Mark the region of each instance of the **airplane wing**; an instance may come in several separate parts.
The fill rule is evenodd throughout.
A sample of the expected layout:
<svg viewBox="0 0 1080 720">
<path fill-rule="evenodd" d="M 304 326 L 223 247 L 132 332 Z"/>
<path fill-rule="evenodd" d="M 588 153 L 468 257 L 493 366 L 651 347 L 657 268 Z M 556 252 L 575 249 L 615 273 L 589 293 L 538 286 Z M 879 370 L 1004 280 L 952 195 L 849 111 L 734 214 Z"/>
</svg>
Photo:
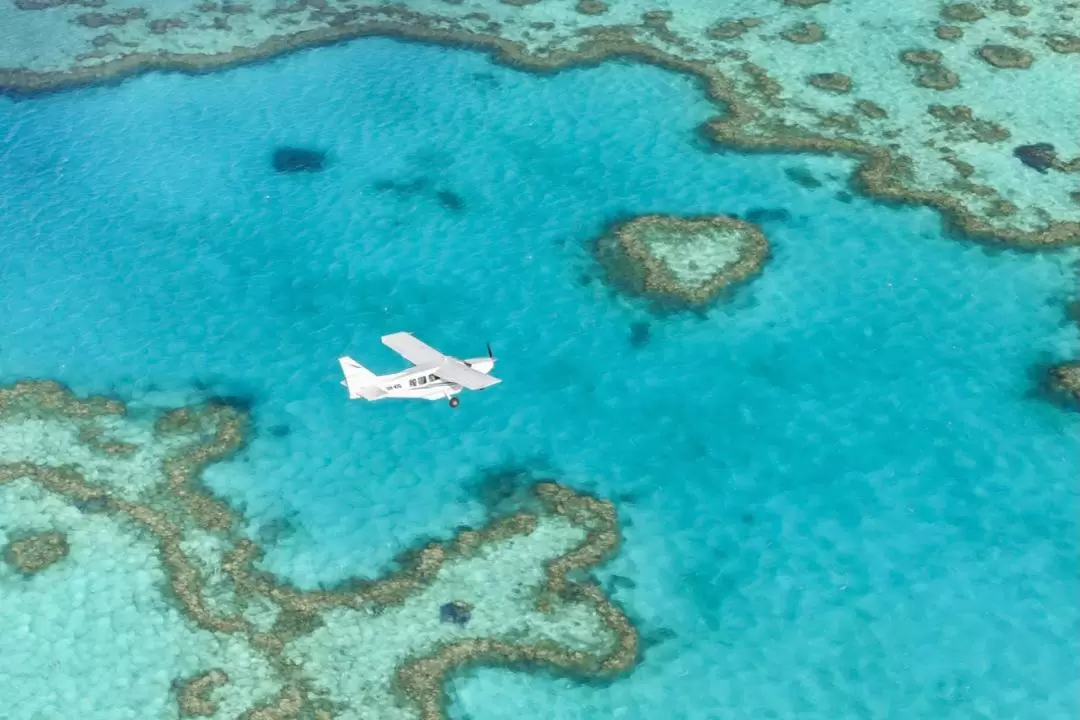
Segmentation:
<svg viewBox="0 0 1080 720">
<path fill-rule="evenodd" d="M 473 369 L 460 362 L 453 360 L 449 360 L 435 369 L 434 373 L 444 380 L 450 381 L 470 390 L 480 390 L 499 383 L 500 379 Z"/>
<path fill-rule="evenodd" d="M 415 365 L 432 364 L 438 364 L 443 362 L 445 358 L 443 354 L 407 332 L 399 332 L 381 337 L 383 344 L 396 352 Z"/>
</svg>

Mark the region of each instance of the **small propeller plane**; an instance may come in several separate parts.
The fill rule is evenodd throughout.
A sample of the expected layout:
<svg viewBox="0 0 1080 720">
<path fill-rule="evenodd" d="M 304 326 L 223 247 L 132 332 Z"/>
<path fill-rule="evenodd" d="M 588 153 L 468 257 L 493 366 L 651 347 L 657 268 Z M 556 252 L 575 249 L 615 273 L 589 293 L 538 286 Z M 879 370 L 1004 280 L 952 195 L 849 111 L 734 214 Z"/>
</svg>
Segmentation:
<svg viewBox="0 0 1080 720">
<path fill-rule="evenodd" d="M 370 401 L 395 398 L 404 399 L 449 400 L 450 407 L 457 408 L 461 400 L 456 396 L 462 389 L 481 390 L 497 384 L 502 380 L 489 375 L 496 361 L 488 344 L 488 357 L 460 360 L 443 354 L 407 332 L 399 332 L 381 337 L 381 342 L 414 365 L 410 368 L 393 374 L 377 375 L 347 356 L 339 357 L 339 363 L 346 379 L 340 383 L 347 387 L 350 399 L 364 399 Z"/>
</svg>

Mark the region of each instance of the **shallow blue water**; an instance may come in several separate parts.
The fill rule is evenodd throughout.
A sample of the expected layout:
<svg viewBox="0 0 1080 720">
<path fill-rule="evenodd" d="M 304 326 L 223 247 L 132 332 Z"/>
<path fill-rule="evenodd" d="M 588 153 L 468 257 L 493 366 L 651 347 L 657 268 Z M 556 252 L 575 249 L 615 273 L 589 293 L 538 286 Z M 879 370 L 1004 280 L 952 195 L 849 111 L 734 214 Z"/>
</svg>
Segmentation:
<svg viewBox="0 0 1080 720">
<path fill-rule="evenodd" d="M 643 666 L 607 688 L 486 670 L 453 683 L 455 717 L 502 718 L 1072 718 L 1080 711 L 1076 566 L 1080 419 L 1031 396 L 1031 367 L 1080 352 L 1077 330 L 1064 319 L 1074 254 L 996 254 L 942 235 L 934 212 L 837 199 L 851 164 L 835 159 L 708 153 L 697 142 L 694 127 L 715 112 L 690 80 L 651 68 L 616 64 L 540 78 L 496 67 L 479 54 L 371 40 L 201 78 L 162 75 L 18 104 L 0 100 L 4 139 L 0 169 L 0 379 L 55 377 L 79 392 L 110 392 L 139 403 L 175 403 L 218 394 L 250 398 L 259 432 L 242 459 L 213 468 L 206 481 L 261 525 L 277 526 L 265 566 L 307 587 L 380 571 L 402 547 L 484 517 L 474 489 L 485 472 L 515 466 L 614 498 L 626 523 L 624 552 L 602 574 L 630 577 L 614 591 L 650 641 Z M 744 213 L 763 208 L 787 212 L 763 224 L 774 253 L 765 273 L 707 314 L 659 319 L 603 287 L 587 245 L 608 221 L 627 213 Z M 380 372 L 400 367 L 378 336 L 407 329 L 454 356 L 475 355 L 492 342 L 504 385 L 467 395 L 455 412 L 440 403 L 347 403 L 335 359 L 347 353 Z M 302 176 L 273 174 L 269 154 L 282 143 L 326 149 L 332 163 L 324 173 Z M 804 188 L 784 175 L 788 168 L 806 168 L 825 184 Z M 631 344 L 631 325 L 649 323 L 648 343 Z"/>
</svg>

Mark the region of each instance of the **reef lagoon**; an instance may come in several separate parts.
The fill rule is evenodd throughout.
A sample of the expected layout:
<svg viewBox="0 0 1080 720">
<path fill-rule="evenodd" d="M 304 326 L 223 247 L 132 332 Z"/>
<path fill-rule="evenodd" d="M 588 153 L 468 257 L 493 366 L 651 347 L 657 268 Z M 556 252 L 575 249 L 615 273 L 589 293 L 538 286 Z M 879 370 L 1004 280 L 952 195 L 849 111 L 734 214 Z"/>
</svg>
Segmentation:
<svg viewBox="0 0 1080 720">
<path fill-rule="evenodd" d="M 623 61 L 539 76 L 508 69 L 475 52 L 369 38 L 205 76 L 158 74 L 32 99 L 1 99 L 0 381 L 8 388 L 0 430 L 0 696 L 12 720 L 208 717 L 429 718 L 484 720 L 949 718 L 1068 719 L 1080 713 L 1079 543 L 1080 418 L 1044 390 L 1044 368 L 1080 356 L 1080 334 L 1065 310 L 1076 298 L 1076 249 L 1025 253 L 949 235 L 933 209 L 883 205 L 851 192 L 852 159 L 727 151 L 704 140 L 699 127 L 720 112 L 693 78 Z M 661 308 L 608 282 L 594 244 L 617 221 L 654 215 L 738 217 L 758 224 L 770 247 L 760 271 L 700 309 Z M 398 636 L 429 647 L 439 633 L 485 631 L 532 641 L 535 634 L 571 643 L 571 674 L 519 657 L 514 668 L 479 667 L 451 675 L 437 704 L 415 712 L 373 703 L 355 678 L 405 652 Z M 403 329 L 460 358 L 494 347 L 501 386 L 463 395 L 459 409 L 417 401 L 349 403 L 335 358 L 346 353 L 380 373 L 402 366 L 378 337 Z M 542 562 L 578 546 L 615 552 L 575 558 L 599 583 L 552 595 L 561 626 L 532 623 L 512 588 L 563 585 L 570 563 L 542 574 Z M 491 565 L 451 559 L 475 546 L 461 531 L 532 508 L 529 492 L 541 480 L 549 501 L 527 543 L 496 531 Z M 404 576 L 429 589 L 403 605 L 349 579 L 386 576 L 401 553 L 433 542 L 452 549 L 413 556 Z M 263 548 L 231 588 L 219 561 L 224 529 Z M 269 604 L 218 630 L 192 629 L 191 608 L 211 619 L 233 592 Z M 174 560 L 185 554 L 214 590 L 202 606 L 186 601 Z M 622 613 L 638 637 L 634 663 L 600 668 L 627 632 Z M 53 386 L 15 386 L 19 380 L 56 380 L 78 397 L 107 396 L 85 407 Z M 285 671 L 305 686 L 289 695 L 274 674 Z M 476 598 L 435 595 L 444 581 Z M 436 672 L 419 663 L 414 686 Z"/>
</svg>

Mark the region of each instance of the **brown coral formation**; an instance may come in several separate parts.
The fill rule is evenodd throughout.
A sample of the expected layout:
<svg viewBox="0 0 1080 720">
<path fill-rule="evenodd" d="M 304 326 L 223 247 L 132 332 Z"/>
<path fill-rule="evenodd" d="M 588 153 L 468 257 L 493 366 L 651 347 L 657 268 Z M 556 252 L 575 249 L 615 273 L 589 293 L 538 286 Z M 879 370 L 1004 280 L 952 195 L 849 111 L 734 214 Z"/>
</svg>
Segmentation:
<svg viewBox="0 0 1080 720">
<path fill-rule="evenodd" d="M 20 572 L 28 575 L 40 572 L 46 568 L 59 562 L 68 555 L 70 548 L 67 538 L 62 532 L 45 532 L 32 534 L 10 542 L 3 552 L 3 558 L 7 563 Z"/>
<path fill-rule="evenodd" d="M 85 426 L 79 430 L 79 441 L 99 453 L 106 456 L 128 456 L 133 454 L 139 449 L 136 445 L 126 442 L 108 439 L 103 428 L 95 426 Z"/>
<path fill-rule="evenodd" d="M 20 10 L 28 11 L 43 10 L 65 6 L 77 6 L 97 8 L 106 6 L 106 0 L 15 0 L 14 4 Z"/>
<path fill-rule="evenodd" d="M 845 133 L 852 135 L 857 135 L 860 131 L 858 120 L 855 116 L 839 113 L 829 113 L 820 117 L 818 124 L 821 127 L 827 129 L 837 129 Z"/>
<path fill-rule="evenodd" d="M 887 149 L 850 141 L 800 135 L 796 127 L 775 137 L 749 136 L 740 128 L 747 116 L 740 114 L 735 103 L 736 111 L 710 120 L 703 125 L 702 132 L 721 143 L 757 150 L 775 150 L 815 152 L 848 152 L 859 155 L 863 160 L 852 181 L 854 186 L 871 195 L 903 202 L 925 203 L 947 211 L 951 221 L 973 236 L 991 238 L 1025 247 L 1043 247 L 1069 243 L 1080 237 L 1080 223 L 1061 222 L 1034 233 L 993 225 L 941 191 L 912 189 L 913 176 L 911 159 Z"/>
<path fill-rule="evenodd" d="M 987 63 L 997 68 L 1004 69 L 1028 69 L 1032 64 L 1035 58 L 1027 51 L 1000 44 L 989 44 L 981 47 L 978 52 L 979 56 Z"/>
<path fill-rule="evenodd" d="M 1054 146 L 1049 143 L 1040 142 L 1018 146 L 1013 150 L 1013 155 L 1025 165 L 1034 169 L 1044 174 L 1051 169 L 1066 173 L 1080 172 L 1080 156 L 1067 161 L 1059 157 Z"/>
<path fill-rule="evenodd" d="M 960 160 L 954 156 L 947 154 L 944 157 L 945 161 L 951 165 L 960 178 L 965 180 L 971 177 L 975 172 L 974 166 L 969 163 Z"/>
<path fill-rule="evenodd" d="M 938 65 L 942 59 L 942 53 L 933 50 L 917 49 L 903 51 L 901 54 L 901 60 L 906 64 L 918 66 L 927 66 Z"/>
<path fill-rule="evenodd" d="M 709 27 L 706 31 L 706 36 L 712 39 L 721 40 L 725 40 L 734 39 L 740 37 L 750 30 L 760 25 L 762 20 L 755 18 L 744 18 L 733 20 L 723 20 Z"/>
<path fill-rule="evenodd" d="M 1001 124 L 980 119 L 975 117 L 972 108 L 962 105 L 949 106 L 934 104 L 928 107 L 927 112 L 947 127 L 946 136 L 950 141 L 973 140 L 983 143 L 996 143 L 1006 141 L 1011 135 L 1008 129 Z"/>
<path fill-rule="evenodd" d="M 626 617 L 609 601 L 596 583 L 568 579 L 573 572 L 600 564 L 618 549 L 620 538 L 614 507 L 610 503 L 581 495 L 553 483 L 540 483 L 535 488 L 536 496 L 556 513 L 588 529 L 586 542 L 576 550 L 549 563 L 546 568 L 547 585 L 536 601 L 541 609 L 558 597 L 573 597 L 593 605 L 618 639 L 615 650 L 604 658 L 577 651 L 562 649 L 552 644 L 523 647 L 495 640 L 471 639 L 443 646 L 436 654 L 409 662 L 398 670 L 397 682 L 402 691 L 419 709 L 421 720 L 444 720 L 442 692 L 447 676 L 452 670 L 481 664 L 515 666 L 539 663 L 580 676 L 600 678 L 616 676 L 636 664 L 639 650 L 637 633 Z"/>
<path fill-rule="evenodd" d="M 852 88 L 852 81 L 850 77 L 844 74 L 838 73 L 822 73 L 811 75 L 808 79 L 809 84 L 816 88 L 835 93 L 842 94 L 849 93 Z"/>
<path fill-rule="evenodd" d="M 177 698 L 181 717 L 202 717 L 214 715 L 217 711 L 217 705 L 209 696 L 214 688 L 225 685 L 229 682 L 229 677 L 224 671 L 215 668 L 182 682 L 177 683 Z"/>
<path fill-rule="evenodd" d="M 588 605 L 615 639 L 610 652 L 601 656 L 571 651 L 550 641 L 534 645 L 503 639 L 477 638 L 447 657 L 441 649 L 431 657 L 413 657 L 401 670 L 406 692 L 426 718 L 445 718 L 442 685 L 431 680 L 409 681 L 409 667 L 436 664 L 440 679 L 454 667 L 454 662 L 512 664 L 525 660 L 583 673 L 609 674 L 628 670 L 637 660 L 638 634 L 622 612 L 591 582 L 567 576 L 607 557 L 619 547 L 619 533 L 613 505 L 547 482 L 533 488 L 535 510 L 493 520 L 483 528 L 462 531 L 450 542 L 428 544 L 398 559 L 400 571 L 378 580 L 347 584 L 338 589 L 309 592 L 298 590 L 251 566 L 260 553 L 258 546 L 240 536 L 237 521 L 229 509 L 201 488 L 197 479 L 206 465 L 231 455 L 244 442 L 248 419 L 229 405 L 212 404 L 175 410 L 159 417 L 153 431 L 177 448 L 162 465 L 165 486 L 135 502 L 118 497 L 106 484 L 90 484 L 75 466 L 56 467 L 24 462 L 0 463 L 0 484 L 26 479 L 86 510 L 125 519 L 154 537 L 169 581 L 170 590 L 187 617 L 206 631 L 240 636 L 265 656 L 282 682 L 278 694 L 241 715 L 244 720 L 259 720 L 332 717 L 332 707 L 311 690 L 301 668 L 284 656 L 285 644 L 318 628 L 320 611 L 335 607 L 369 607 L 373 612 L 405 602 L 426 588 L 444 564 L 475 553 L 488 544 L 533 532 L 541 515 L 562 517 L 585 536 L 564 555 L 550 559 L 541 595 L 559 602 Z M 55 382 L 22 382 L 0 390 L 0 418 L 29 417 L 86 427 L 104 416 L 124 416 L 124 405 L 105 398 L 77 399 Z M 183 547 L 185 537 L 200 528 L 232 544 L 219 567 L 222 580 L 236 591 L 226 608 L 209 603 L 207 579 Z M 224 670 L 216 669 L 173 685 L 184 715 L 198 716 L 215 713 L 215 705 L 208 695 L 230 681 Z M 47 566 L 67 542 L 45 537 L 23 538 L 7 549 L 6 558 L 32 570 Z M 271 630 L 261 630 L 243 614 L 243 605 L 261 596 L 281 610 Z"/>
<path fill-rule="evenodd" d="M 93 37 L 91 43 L 94 48 L 103 48 L 112 45 L 121 45 L 123 44 L 115 34 L 111 33 L 105 33 Z"/>
<path fill-rule="evenodd" d="M 1024 5 L 1019 3 L 1014 0 L 994 0 L 992 7 L 994 11 L 1001 12 L 1006 12 L 1013 16 L 1020 17 L 1027 15 L 1031 10 L 1030 6 Z"/>
<path fill-rule="evenodd" d="M 953 89 L 959 84 L 959 76 L 950 70 L 940 65 L 930 66 L 917 77 L 916 82 L 919 86 L 934 90 L 943 91 Z"/>
<path fill-rule="evenodd" d="M 712 301 L 725 288 L 749 278 L 760 270 L 768 257 L 768 242 L 757 226 L 729 216 L 711 216 L 684 218 L 662 215 L 646 215 L 618 224 L 602 235 L 593 249 L 612 286 L 625 292 L 679 307 L 699 306 Z"/>
<path fill-rule="evenodd" d="M 952 89 L 959 84 L 959 77 L 953 72 L 941 64 L 943 58 L 941 53 L 933 50 L 919 49 L 912 49 L 901 52 L 901 62 L 920 69 L 915 81 L 917 85 L 926 88 L 941 91 Z"/>
<path fill-rule="evenodd" d="M 784 103 L 782 97 L 784 88 L 774 79 L 769 74 L 765 69 L 752 63 L 746 62 L 739 67 L 749 79 L 747 85 L 750 90 L 763 101 L 774 107 L 783 107 Z"/>
<path fill-rule="evenodd" d="M 882 119 L 888 116 L 887 111 L 879 105 L 869 100 L 862 99 L 855 102 L 855 106 L 859 113 L 868 118 L 875 119 Z"/>
<path fill-rule="evenodd" d="M 1061 364 L 1051 368 L 1049 373 L 1051 385 L 1056 391 L 1068 395 L 1074 400 L 1080 402 L 1080 362 Z"/>
<path fill-rule="evenodd" d="M 786 30 L 780 34 L 782 38 L 790 42 L 798 44 L 811 44 L 819 42 L 825 39 L 826 35 L 824 30 L 819 24 L 801 22 Z"/>
<path fill-rule="evenodd" d="M 1007 217 L 1016 213 L 1019 209 L 1015 204 L 1003 199 L 997 199 L 991 203 L 987 212 L 990 216 L 997 217 Z"/>
<path fill-rule="evenodd" d="M 576 7 L 577 12 L 585 15 L 594 16 L 604 14 L 608 9 L 608 5 L 600 0 L 579 0 Z"/>
<path fill-rule="evenodd" d="M 73 21 L 77 24 L 92 29 L 98 29 L 104 27 L 121 27 L 133 20 L 146 18 L 146 11 L 142 8 L 130 8 L 125 10 L 110 14 L 95 12 L 78 15 Z"/>
<path fill-rule="evenodd" d="M 1046 38 L 1046 45 L 1054 52 L 1062 54 L 1080 53 L 1080 36 L 1060 33 L 1051 35 Z"/>
<path fill-rule="evenodd" d="M 164 34 L 168 32 L 172 29 L 182 29 L 187 27 L 187 23 L 183 20 L 178 18 L 166 18 L 162 19 L 156 19 L 149 22 L 147 27 L 152 34 Z"/>
<path fill-rule="evenodd" d="M 986 17 L 985 13 L 974 3 L 966 2 L 945 5 L 941 11 L 941 16 L 948 20 L 963 22 L 974 22 Z"/>
<path fill-rule="evenodd" d="M 1026 245 L 1057 245 L 1080 240 L 1080 224 L 1067 213 L 1062 218 L 1044 206 L 1023 209 L 1023 218 L 1004 224 L 982 214 L 986 206 L 965 193 L 927 186 L 924 174 L 896 173 L 918 149 L 899 141 L 907 132 L 902 128 L 884 128 L 864 142 L 857 124 L 814 108 L 798 107 L 792 115 L 813 114 L 796 121 L 769 110 L 788 107 L 772 93 L 755 98 L 757 86 L 732 80 L 726 61 L 744 62 L 753 59 L 745 50 L 713 49 L 711 61 L 681 57 L 683 51 L 701 51 L 690 41 L 681 37 L 652 11 L 640 26 L 622 25 L 577 27 L 560 36 L 554 22 L 522 22 L 526 29 L 518 39 L 483 12 L 426 14 L 398 4 L 346 4 L 338 9 L 324 0 L 312 0 L 284 5 L 262 14 L 263 19 L 307 12 L 311 21 L 324 24 L 306 29 L 283 27 L 260 42 L 215 55 L 163 50 L 154 43 L 144 51 L 95 48 L 76 57 L 106 60 L 92 65 L 78 63 L 64 70 L 5 70 L 0 73 L 0 91 L 27 93 L 54 90 L 154 69 L 181 69 L 199 72 L 259 60 L 303 47 L 373 35 L 406 37 L 415 40 L 467 45 L 491 50 L 497 59 L 524 70 L 548 71 L 572 65 L 591 64 L 613 56 L 626 57 L 696 75 L 707 84 L 711 97 L 729 108 L 728 122 L 709 124 L 718 141 L 738 148 L 852 154 L 863 163 L 858 179 L 865 191 L 884 198 L 928 204 L 944 212 L 970 235 Z M 958 86 L 960 80 L 954 72 L 940 65 L 920 67 L 915 85 L 942 91 Z M 953 3 L 942 12 L 957 22 L 971 22 L 986 13 L 973 3 Z M 820 26 L 808 24 L 782 33 L 789 42 L 811 42 L 825 38 Z M 1042 34 L 1042 38 L 1068 51 L 1073 37 Z M 213 24 L 191 25 L 207 32 L 220 25 L 218 17 Z M 537 38 L 532 32 L 557 32 L 553 38 Z M 279 22 L 295 25 L 302 21 L 287 17 Z M 736 31 L 727 25 L 718 31 L 721 35 Z M 1025 5 L 1002 11 L 1026 12 Z M 840 132 L 820 132 L 827 127 Z"/>
<path fill-rule="evenodd" d="M 949 41 L 954 41 L 963 37 L 963 30 L 957 26 L 949 25 L 941 25 L 936 28 L 935 33 L 936 37 L 942 40 Z"/>
<path fill-rule="evenodd" d="M 320 712 L 309 700 L 307 691 L 299 685 L 287 685 L 271 700 L 248 710 L 241 715 L 237 720 L 296 720 L 310 713 L 313 717 L 317 717 Z M 439 720 L 446 716 L 442 715 Z"/>
</svg>

